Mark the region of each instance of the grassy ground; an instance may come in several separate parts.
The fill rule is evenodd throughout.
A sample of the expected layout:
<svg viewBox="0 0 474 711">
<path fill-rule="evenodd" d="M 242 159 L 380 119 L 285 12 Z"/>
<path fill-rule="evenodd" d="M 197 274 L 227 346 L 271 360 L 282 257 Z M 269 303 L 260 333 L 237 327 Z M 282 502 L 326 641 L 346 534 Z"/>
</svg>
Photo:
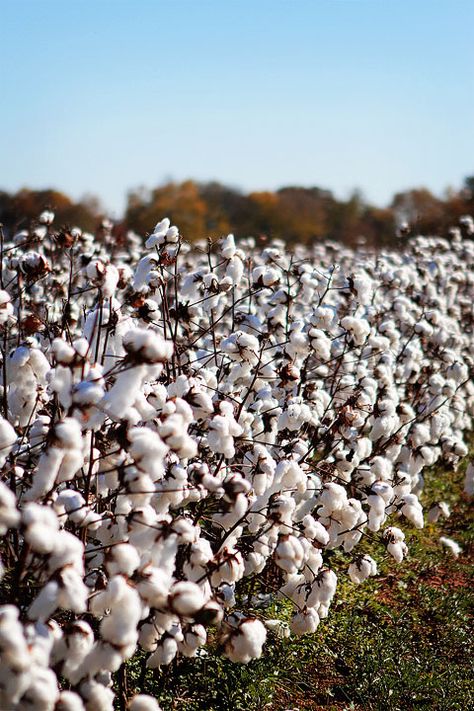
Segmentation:
<svg viewBox="0 0 474 711">
<path fill-rule="evenodd" d="M 452 517 L 415 532 L 403 525 L 411 555 L 399 566 L 386 559 L 382 548 L 376 550 L 381 575 L 361 586 L 355 586 L 343 575 L 328 618 L 322 622 L 315 635 L 294 640 L 268 639 L 265 657 L 246 666 L 232 664 L 212 653 L 199 659 L 183 660 L 159 672 L 151 672 L 139 683 L 143 692 L 156 693 L 164 710 L 249 711 L 320 710 L 407 711 L 411 710 L 474 711 L 474 632 L 472 618 L 474 598 L 473 573 L 474 529 L 472 505 L 461 495 L 463 472 L 446 470 L 428 473 L 423 500 L 426 505 L 443 499 L 452 505 Z M 453 536 L 463 547 L 463 552 L 457 560 L 440 548 L 439 535 Z M 129 686 L 138 686 L 138 680 L 129 669 Z M 284 618 L 289 612 L 283 605 L 275 613 Z"/>
</svg>

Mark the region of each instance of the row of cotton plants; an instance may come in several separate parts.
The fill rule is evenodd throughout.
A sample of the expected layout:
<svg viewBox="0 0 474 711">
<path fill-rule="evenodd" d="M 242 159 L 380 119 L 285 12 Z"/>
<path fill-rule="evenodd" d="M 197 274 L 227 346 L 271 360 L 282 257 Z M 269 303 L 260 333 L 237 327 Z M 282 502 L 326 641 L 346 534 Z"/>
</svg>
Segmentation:
<svg viewBox="0 0 474 711">
<path fill-rule="evenodd" d="M 145 240 L 131 233 L 119 244 L 106 221 L 96 239 L 78 229 L 54 229 L 54 214 L 45 211 L 33 226 L 1 241 L 0 316 L 3 388 L 0 394 L 0 512 L 2 595 L 0 611 L 0 708 L 106 711 L 114 707 L 114 679 L 135 654 L 150 669 L 170 664 L 175 657 L 202 654 L 207 643 L 233 661 L 246 663 L 264 653 L 267 634 L 312 634 L 329 611 L 341 574 L 358 584 L 377 573 L 377 561 L 358 545 L 369 540 L 378 553 L 399 564 L 408 553 L 404 529 L 424 526 L 424 513 L 420 500 L 424 468 L 442 460 L 454 466 L 467 454 L 466 440 L 474 414 L 474 248 L 472 219 L 453 231 L 450 240 L 417 237 L 400 253 L 355 252 L 329 241 L 290 252 L 281 242 L 258 248 L 253 240 L 188 243 L 165 218 Z M 140 694 L 128 699 L 122 687 L 119 703 L 135 711 L 157 711 L 159 700 Z M 282 598 L 294 610 L 288 629 L 265 613 L 269 604 Z M 440 501 L 429 513 L 432 522 L 450 512 Z M 473 494 L 474 468 L 467 469 L 466 492 Z"/>
</svg>

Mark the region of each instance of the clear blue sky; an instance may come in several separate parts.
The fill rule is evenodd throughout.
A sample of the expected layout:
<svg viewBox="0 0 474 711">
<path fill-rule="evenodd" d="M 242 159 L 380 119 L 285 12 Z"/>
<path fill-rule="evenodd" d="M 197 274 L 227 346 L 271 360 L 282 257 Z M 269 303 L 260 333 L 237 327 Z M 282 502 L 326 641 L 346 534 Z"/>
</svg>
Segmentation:
<svg viewBox="0 0 474 711">
<path fill-rule="evenodd" d="M 439 194 L 448 185 L 459 187 L 464 176 L 474 173 L 474 0 L 0 0 L 0 189 L 57 187 L 76 198 L 87 192 L 97 194 L 116 215 L 123 207 L 127 189 L 140 185 L 153 186 L 168 178 L 218 179 L 245 190 L 271 189 L 290 184 L 326 186 L 342 197 L 358 186 L 373 203 L 385 204 L 394 191 L 423 184 Z"/>
</svg>

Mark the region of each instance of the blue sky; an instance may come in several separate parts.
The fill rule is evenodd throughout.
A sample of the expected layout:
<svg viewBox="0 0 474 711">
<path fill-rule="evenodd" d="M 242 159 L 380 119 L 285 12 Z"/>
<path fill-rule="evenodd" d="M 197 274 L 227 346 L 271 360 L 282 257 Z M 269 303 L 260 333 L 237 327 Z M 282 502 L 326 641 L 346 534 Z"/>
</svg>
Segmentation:
<svg viewBox="0 0 474 711">
<path fill-rule="evenodd" d="M 464 177 L 474 173 L 474 0 L 0 0 L 0 189 L 56 187 L 75 197 L 94 192 L 115 215 L 123 208 L 127 189 L 142 185 L 151 187 L 169 178 L 217 179 L 245 190 L 271 189 L 290 184 L 326 186 L 343 198 L 356 186 L 374 203 L 385 204 L 394 191 L 424 184 L 439 194 L 447 186 L 459 187 Z"/>
</svg>

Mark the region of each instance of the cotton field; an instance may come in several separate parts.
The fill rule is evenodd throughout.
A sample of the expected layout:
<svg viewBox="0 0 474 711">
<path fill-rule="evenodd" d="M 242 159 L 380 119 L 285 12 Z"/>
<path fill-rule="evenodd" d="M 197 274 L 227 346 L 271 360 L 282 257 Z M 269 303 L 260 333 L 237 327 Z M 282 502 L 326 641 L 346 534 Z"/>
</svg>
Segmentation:
<svg viewBox="0 0 474 711">
<path fill-rule="evenodd" d="M 31 228 L 2 239 L 0 314 L 3 382 L 0 427 L 0 512 L 2 595 L 0 611 L 0 709 L 103 711 L 114 709 L 115 677 L 135 655 L 150 669 L 169 665 L 177 656 L 194 657 L 210 646 L 234 662 L 245 664 L 265 653 L 267 634 L 282 625 L 266 613 L 269 604 L 282 599 L 294 609 L 286 635 L 313 634 L 330 611 L 341 575 L 358 585 L 377 573 L 380 554 L 398 566 L 409 553 L 404 532 L 423 527 L 427 515 L 420 502 L 424 468 L 441 460 L 455 466 L 467 455 L 474 414 L 474 222 L 467 216 L 448 238 L 403 236 L 400 252 L 354 251 L 329 241 L 291 251 L 280 241 L 259 246 L 252 238 L 189 243 L 165 217 L 146 238 L 130 233 L 120 244 L 106 221 L 97 236 L 55 226 L 53 213 L 45 211 Z M 142 693 L 124 701 L 132 711 L 157 711 L 160 701 Z M 449 507 L 441 501 L 428 513 L 430 523 L 449 516 Z M 461 552 L 456 541 L 442 536 L 439 544 L 456 556 Z M 466 473 L 465 494 L 474 495 L 474 469 L 471 464 Z"/>
</svg>

